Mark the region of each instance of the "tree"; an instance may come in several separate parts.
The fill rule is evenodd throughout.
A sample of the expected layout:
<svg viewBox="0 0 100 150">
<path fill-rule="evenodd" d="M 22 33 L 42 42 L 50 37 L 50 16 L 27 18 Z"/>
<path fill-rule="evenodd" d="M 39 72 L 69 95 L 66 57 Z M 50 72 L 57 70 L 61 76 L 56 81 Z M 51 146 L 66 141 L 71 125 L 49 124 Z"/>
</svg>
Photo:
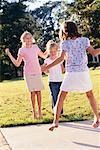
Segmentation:
<svg viewBox="0 0 100 150">
<path fill-rule="evenodd" d="M 42 35 L 39 40 L 39 42 L 41 46 L 42 47 L 44 48 L 45 47 L 48 40 L 52 39 L 56 39 L 56 36 L 58 36 L 56 32 L 55 25 L 56 22 L 55 17 L 53 12 L 56 8 L 57 11 L 57 7 L 62 3 L 60 2 L 53 2 L 49 1 L 51 2 L 46 3 L 42 6 L 39 8 L 37 8 L 34 10 L 32 12 L 33 17 L 35 17 L 37 21 L 41 23 L 42 27 Z"/>
<path fill-rule="evenodd" d="M 24 3 L 19 2 L 16 2 L 12 3 L 6 3 L 8 4 L 4 6 L 3 9 L 1 17 L 1 25 L 2 27 L 1 32 L 2 36 L 1 40 L 1 44 L 5 46 L 9 46 L 9 47 L 14 49 L 18 49 L 20 45 L 20 35 L 21 35 L 23 31 L 27 30 L 31 32 L 32 34 L 35 33 L 35 29 L 37 32 L 39 28 L 40 31 L 40 26 L 36 21 L 30 14 L 29 12 L 26 12 L 26 5 L 22 4 Z M 36 37 L 39 33 L 38 31 L 38 34 L 35 34 Z"/>
<path fill-rule="evenodd" d="M 89 37 L 91 41 L 95 48 L 96 47 L 100 47 L 99 42 L 100 44 L 100 40 L 99 36 L 100 34 L 99 30 L 100 20 L 99 14 L 100 16 L 100 1 L 98 0 L 75 0 L 74 4 L 73 2 L 73 7 L 72 11 L 77 14 L 77 15 L 79 19 L 79 25 L 82 30 L 82 31 L 84 35 Z"/>
<path fill-rule="evenodd" d="M 52 39 L 53 40 L 59 42 L 59 27 L 61 22 L 64 21 L 64 17 L 65 18 L 67 19 L 70 15 L 68 8 L 69 6 L 67 2 L 62 2 L 58 1 L 52 2 L 50 1 L 46 3 L 42 6 L 32 11 L 32 13 L 31 13 L 34 18 L 40 23 L 41 23 L 42 29 L 42 33 L 39 39 L 38 38 L 38 42 L 40 46 L 43 50 L 45 49 L 46 45 L 47 42 Z M 41 63 L 43 63 L 43 61 L 44 60 L 40 59 Z"/>
<path fill-rule="evenodd" d="M 26 11 L 27 6 L 20 1 L 18 2 L 14 2 L 10 3 L 6 1 L 2 1 L 2 4 L 0 16 L 1 20 L 0 27 L 1 38 L 0 42 L 1 50 L 6 47 L 9 47 L 11 49 L 11 53 L 12 53 L 14 57 L 17 57 L 17 53 L 20 46 L 21 46 L 20 39 L 21 34 L 26 30 L 27 30 L 33 34 L 34 34 L 34 38 L 38 39 L 38 36 L 40 36 L 41 30 L 41 26 L 34 18 L 30 13 Z M 1 51 L 0 54 L 4 64 L 8 64 L 8 67 L 11 66 L 11 70 L 10 73 L 12 73 L 12 69 L 15 68 L 15 73 L 17 78 L 17 68 L 13 66 L 11 62 L 6 55 L 4 55 L 3 51 Z M 3 60 L 8 60 L 8 63 L 5 63 L 7 62 Z M 6 56 L 6 59 L 5 58 Z"/>
</svg>

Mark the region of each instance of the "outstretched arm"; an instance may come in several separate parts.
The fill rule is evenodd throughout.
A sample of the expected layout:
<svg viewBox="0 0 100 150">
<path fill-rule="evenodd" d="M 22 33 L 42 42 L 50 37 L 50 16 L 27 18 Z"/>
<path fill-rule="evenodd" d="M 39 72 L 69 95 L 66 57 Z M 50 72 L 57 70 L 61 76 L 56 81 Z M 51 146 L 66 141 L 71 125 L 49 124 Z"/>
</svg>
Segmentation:
<svg viewBox="0 0 100 150">
<path fill-rule="evenodd" d="M 64 60 L 65 52 L 63 51 L 60 57 L 58 57 L 55 61 L 48 65 L 43 67 L 42 69 L 43 73 L 44 71 L 49 69 L 54 66 L 58 64 L 62 61 Z"/>
<path fill-rule="evenodd" d="M 44 68 L 46 68 L 44 67 L 48 64 L 46 64 L 45 63 L 41 65 L 41 70 Z M 44 72 L 46 74 L 50 73 L 49 72 L 49 70 L 44 70 L 46 71 L 41 71 Z"/>
<path fill-rule="evenodd" d="M 9 57 L 13 63 L 16 67 L 19 67 L 22 61 L 22 57 L 19 55 L 16 60 L 11 54 L 8 47 L 7 49 L 6 47 L 5 51 L 6 53 Z"/>
<path fill-rule="evenodd" d="M 95 49 L 91 46 L 86 49 L 90 54 L 94 56 L 100 54 L 100 48 L 96 49 Z"/>
<path fill-rule="evenodd" d="M 44 59 L 47 58 L 48 54 L 48 52 L 46 50 L 44 53 L 41 51 L 40 50 L 39 55 L 40 57 Z"/>
</svg>

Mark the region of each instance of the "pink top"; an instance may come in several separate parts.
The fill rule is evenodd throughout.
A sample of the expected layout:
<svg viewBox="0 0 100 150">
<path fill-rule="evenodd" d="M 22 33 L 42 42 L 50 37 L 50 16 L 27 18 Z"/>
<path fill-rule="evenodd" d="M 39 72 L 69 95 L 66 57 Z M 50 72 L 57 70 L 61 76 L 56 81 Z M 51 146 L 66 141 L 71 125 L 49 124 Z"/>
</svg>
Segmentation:
<svg viewBox="0 0 100 150">
<path fill-rule="evenodd" d="M 41 70 L 38 58 L 38 55 L 40 51 L 39 47 L 35 44 L 33 44 L 31 48 L 26 48 L 24 47 L 20 48 L 18 52 L 18 57 L 20 55 L 22 58 L 24 62 L 24 75 L 40 75 L 41 74 Z"/>
</svg>

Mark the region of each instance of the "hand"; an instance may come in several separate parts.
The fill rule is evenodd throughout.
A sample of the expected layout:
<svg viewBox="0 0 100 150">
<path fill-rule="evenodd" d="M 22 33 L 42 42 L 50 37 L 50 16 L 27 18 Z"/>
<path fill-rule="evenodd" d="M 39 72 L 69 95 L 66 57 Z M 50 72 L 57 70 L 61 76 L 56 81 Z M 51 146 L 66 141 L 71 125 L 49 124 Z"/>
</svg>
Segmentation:
<svg viewBox="0 0 100 150">
<path fill-rule="evenodd" d="M 45 64 L 41 66 L 41 71 L 43 72 L 47 71 L 47 67 L 46 66 L 48 65 Z"/>
<path fill-rule="evenodd" d="M 8 55 L 9 51 L 10 53 L 9 48 L 7 48 L 4 50 L 7 55 Z"/>
</svg>

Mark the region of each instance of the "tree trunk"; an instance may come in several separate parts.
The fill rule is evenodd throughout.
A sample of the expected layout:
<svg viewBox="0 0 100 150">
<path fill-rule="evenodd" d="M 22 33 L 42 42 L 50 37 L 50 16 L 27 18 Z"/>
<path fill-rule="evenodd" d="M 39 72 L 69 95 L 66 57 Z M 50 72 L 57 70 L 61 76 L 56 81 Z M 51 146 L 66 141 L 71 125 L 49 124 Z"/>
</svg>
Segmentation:
<svg viewBox="0 0 100 150">
<path fill-rule="evenodd" d="M 3 80 L 2 67 L 2 60 L 0 60 L 0 82 L 4 81 Z"/>
</svg>

